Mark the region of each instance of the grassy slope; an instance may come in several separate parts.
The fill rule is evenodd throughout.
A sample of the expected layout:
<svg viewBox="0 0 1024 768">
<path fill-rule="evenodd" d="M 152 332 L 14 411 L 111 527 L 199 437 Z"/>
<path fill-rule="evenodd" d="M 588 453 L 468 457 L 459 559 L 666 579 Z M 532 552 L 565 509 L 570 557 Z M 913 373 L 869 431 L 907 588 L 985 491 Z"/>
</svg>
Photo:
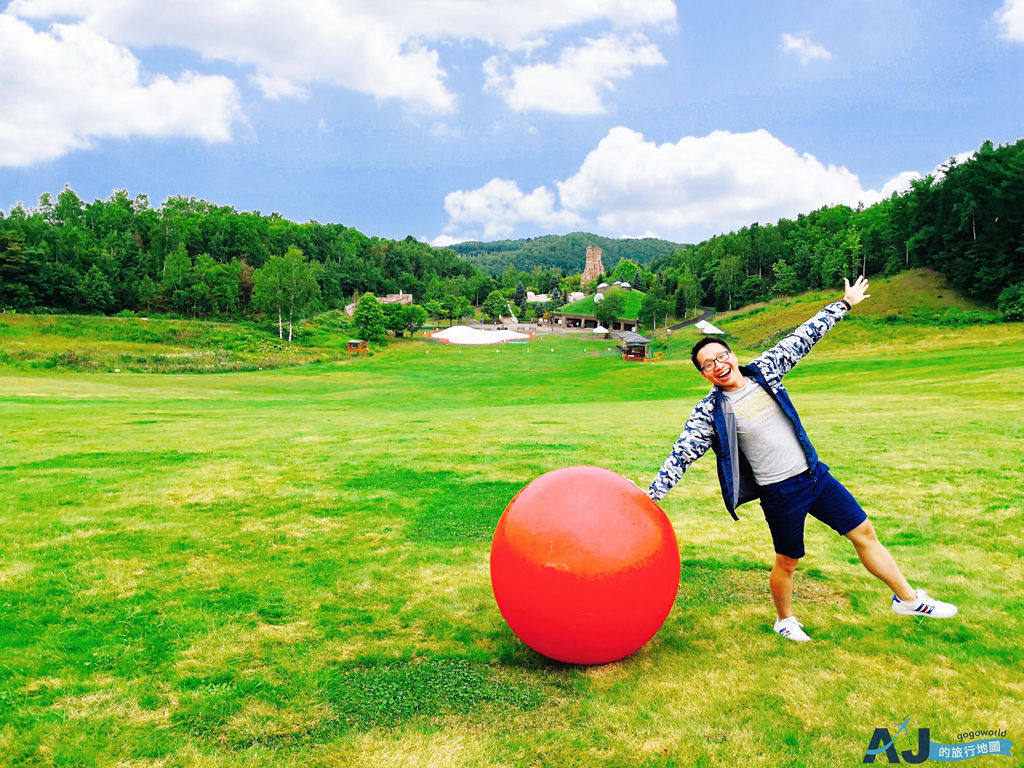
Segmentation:
<svg viewBox="0 0 1024 768">
<path fill-rule="evenodd" d="M 0 314 L 0 363 L 22 369 L 69 368 L 96 371 L 177 372 L 216 372 L 289 366 L 344 358 L 349 329 L 348 320 L 338 310 L 320 315 L 315 321 L 295 324 L 292 344 L 277 337 L 277 327 L 258 327 L 252 324 L 170 319 Z"/>
<path fill-rule="evenodd" d="M 348 365 L 204 376 L 11 371 L 0 377 L 0 430 L 8 437 L 0 484 L 0 765 L 342 765 L 814 766 L 859 764 L 873 729 L 906 719 L 948 743 L 964 728 L 1018 728 L 1024 717 L 1017 660 L 1024 623 L 1020 473 L 1024 417 L 1024 327 L 1017 323 L 954 330 L 866 323 L 855 340 L 841 335 L 851 316 L 786 381 L 818 450 L 861 501 L 911 579 L 962 605 L 961 618 L 941 623 L 893 616 L 883 589 L 856 564 L 851 548 L 819 525 L 808 523 L 808 556 L 798 580 L 799 615 L 816 642 L 800 647 L 772 636 L 766 581 L 771 542 L 755 504 L 734 524 L 721 507 L 711 457 L 697 463 L 663 505 L 680 537 L 684 573 L 674 610 L 656 639 L 628 660 L 592 669 L 547 663 L 516 641 L 493 605 L 487 571 L 488 542 L 499 514 L 516 490 L 543 471 L 574 464 L 601 464 L 646 485 L 704 387 L 680 349 L 656 365 L 627 364 L 592 339 L 542 338 L 528 345 L 473 349 L 405 342 Z"/>
<path fill-rule="evenodd" d="M 892 338 L 891 329 L 877 326 L 898 324 L 919 326 L 930 335 L 936 327 L 955 327 L 955 319 L 973 313 L 991 315 L 984 308 L 963 297 L 938 274 L 930 270 L 918 269 L 902 273 L 890 278 L 876 278 L 871 281 L 870 296 L 843 322 L 834 335 L 844 342 L 865 343 Z M 780 299 L 767 304 L 760 304 L 716 316 L 712 322 L 728 332 L 739 347 L 756 351 L 773 342 L 813 314 L 825 303 L 836 300 L 840 294 L 834 291 L 808 293 L 794 298 Z"/>
<path fill-rule="evenodd" d="M 637 318 L 645 293 L 633 290 L 625 290 L 612 287 L 601 292 L 606 296 L 621 295 L 624 301 L 620 316 L 624 318 Z M 570 313 L 579 313 L 589 315 L 595 315 L 597 305 L 594 300 L 595 296 L 591 295 L 562 307 L 558 311 Z"/>
</svg>

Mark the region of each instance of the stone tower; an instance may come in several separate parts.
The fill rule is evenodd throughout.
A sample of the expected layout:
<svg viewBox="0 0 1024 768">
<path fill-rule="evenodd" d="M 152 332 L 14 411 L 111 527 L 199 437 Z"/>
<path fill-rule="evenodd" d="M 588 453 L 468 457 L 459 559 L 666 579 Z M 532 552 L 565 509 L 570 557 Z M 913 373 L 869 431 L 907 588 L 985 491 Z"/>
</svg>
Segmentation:
<svg viewBox="0 0 1024 768">
<path fill-rule="evenodd" d="M 600 247 L 596 246 L 587 246 L 586 253 L 586 264 L 581 277 L 581 287 L 589 282 L 594 280 L 604 273 L 604 269 L 602 259 L 602 251 Z"/>
</svg>

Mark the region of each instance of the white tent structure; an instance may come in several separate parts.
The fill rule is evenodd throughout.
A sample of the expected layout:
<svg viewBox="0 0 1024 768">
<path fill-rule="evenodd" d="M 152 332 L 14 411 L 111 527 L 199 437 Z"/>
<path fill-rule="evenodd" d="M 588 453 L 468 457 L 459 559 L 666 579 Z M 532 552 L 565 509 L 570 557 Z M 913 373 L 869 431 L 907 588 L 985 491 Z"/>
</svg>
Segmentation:
<svg viewBox="0 0 1024 768">
<path fill-rule="evenodd" d="M 529 334 L 505 330 L 487 330 L 479 328 L 464 326 L 453 326 L 446 329 L 429 334 L 429 337 L 444 343 L 460 345 L 479 345 L 498 344 L 511 341 L 515 342 L 528 340 L 533 337 Z"/>
<path fill-rule="evenodd" d="M 718 328 L 705 320 L 702 320 L 694 324 L 696 328 L 707 335 L 724 335 L 726 332 Z"/>
</svg>

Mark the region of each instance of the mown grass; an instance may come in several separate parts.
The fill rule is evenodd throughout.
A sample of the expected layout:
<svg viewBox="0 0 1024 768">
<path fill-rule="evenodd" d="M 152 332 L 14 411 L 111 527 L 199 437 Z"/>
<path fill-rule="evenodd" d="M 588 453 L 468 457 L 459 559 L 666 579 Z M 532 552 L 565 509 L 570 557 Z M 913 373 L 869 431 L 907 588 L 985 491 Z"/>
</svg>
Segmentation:
<svg viewBox="0 0 1024 768">
<path fill-rule="evenodd" d="M 647 486 L 704 386 L 688 359 L 685 333 L 671 339 L 663 363 L 626 365 L 604 339 L 543 337 L 526 345 L 474 349 L 398 342 L 371 358 L 212 376 L 87 373 L 9 367 L 0 373 L 0 426 L 6 438 L 0 476 L 0 766 L 300 765 L 807 766 L 858 764 L 873 730 L 906 719 L 948 742 L 964 728 L 1005 728 L 1017 740 L 1024 710 L 1019 662 L 1024 606 L 1021 591 L 1024 329 L 1019 323 L 960 328 L 874 323 L 854 313 L 788 377 L 788 388 L 822 457 L 864 505 L 911 581 L 961 605 L 961 616 L 946 623 L 894 616 L 884 589 L 858 565 L 849 545 L 820 525 L 808 523 L 808 556 L 797 579 L 798 614 L 815 641 L 801 646 L 773 636 L 766 584 L 771 541 L 756 504 L 743 507 L 737 524 L 722 509 L 711 456 L 697 463 L 663 505 L 679 536 L 683 563 L 678 601 L 660 633 L 640 652 L 618 663 L 588 669 L 549 662 L 522 645 L 503 622 L 491 595 L 487 563 L 490 535 L 508 499 L 537 474 L 574 463 L 606 466 Z"/>
<path fill-rule="evenodd" d="M 639 291 L 622 289 L 617 286 L 613 286 L 600 291 L 605 298 L 616 296 L 621 297 L 622 306 L 618 316 L 626 318 L 637 318 L 639 314 L 645 293 Z M 582 299 L 565 305 L 559 311 L 571 313 L 578 313 L 592 315 L 596 313 L 597 307 L 594 295 L 589 295 Z"/>
<path fill-rule="evenodd" d="M 278 338 L 278 326 L 162 318 L 29 315 L 12 313 L 0 315 L 0 364 L 23 370 L 55 370 L 158 372 L 221 372 L 235 370 L 258 370 L 345 359 L 345 346 L 351 332 L 350 321 L 342 312 L 335 310 L 295 325 L 292 342 Z"/>
</svg>

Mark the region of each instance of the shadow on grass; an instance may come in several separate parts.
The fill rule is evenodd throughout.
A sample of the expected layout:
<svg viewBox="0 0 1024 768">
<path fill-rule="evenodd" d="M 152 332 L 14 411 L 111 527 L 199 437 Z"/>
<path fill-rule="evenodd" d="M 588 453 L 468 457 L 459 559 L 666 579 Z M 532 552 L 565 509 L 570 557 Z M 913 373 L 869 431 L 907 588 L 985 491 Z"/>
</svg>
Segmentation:
<svg viewBox="0 0 1024 768">
<path fill-rule="evenodd" d="M 451 713 L 462 714 L 468 713 L 487 703 L 524 710 L 535 709 L 544 701 L 544 694 L 539 686 L 528 683 L 515 683 L 500 679 L 488 665 L 461 658 L 433 657 L 415 661 L 364 659 L 354 665 L 326 670 L 323 677 L 324 696 L 335 708 L 339 727 L 364 730 L 376 726 L 392 727 L 416 717 L 431 718 Z"/>
<path fill-rule="evenodd" d="M 383 467 L 376 471 L 358 476 L 352 482 L 362 488 L 367 498 L 375 500 L 385 512 L 402 516 L 410 522 L 406 535 L 411 541 L 439 543 L 466 543 L 490 541 L 501 515 L 510 501 L 529 481 L 516 482 L 469 479 L 457 472 L 449 470 L 419 472 L 401 467 Z"/>
</svg>

